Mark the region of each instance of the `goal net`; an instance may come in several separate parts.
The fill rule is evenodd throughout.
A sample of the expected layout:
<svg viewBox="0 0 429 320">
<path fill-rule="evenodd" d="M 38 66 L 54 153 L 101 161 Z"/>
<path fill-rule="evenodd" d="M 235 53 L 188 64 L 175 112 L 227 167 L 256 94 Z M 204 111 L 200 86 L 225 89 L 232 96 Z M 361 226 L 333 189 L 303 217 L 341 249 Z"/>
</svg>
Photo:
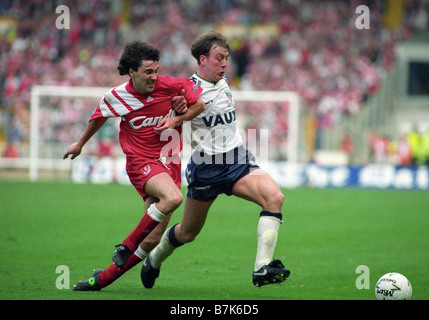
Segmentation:
<svg viewBox="0 0 429 320">
<path fill-rule="evenodd" d="M 110 88 L 96 87 L 43 86 L 33 86 L 31 93 L 31 108 L 30 133 L 28 159 L 23 160 L 28 166 L 30 180 L 34 181 L 39 179 L 41 170 L 52 170 L 71 174 L 72 179 L 77 182 L 93 182 L 98 183 L 115 181 L 127 183 L 128 179 L 125 172 L 125 159 L 117 141 L 120 119 L 110 120 L 99 131 L 86 145 L 81 155 L 73 161 L 63 161 L 62 157 L 68 146 L 79 138 L 87 124 L 89 118 L 102 97 Z M 299 160 L 300 98 L 295 92 L 252 91 L 232 91 L 232 93 L 236 106 L 236 119 L 246 145 L 256 156 L 258 163 L 268 163 L 282 161 L 296 164 Z M 185 165 L 192 149 L 185 141 L 182 158 Z M 184 125 L 184 135 L 188 128 Z"/>
</svg>

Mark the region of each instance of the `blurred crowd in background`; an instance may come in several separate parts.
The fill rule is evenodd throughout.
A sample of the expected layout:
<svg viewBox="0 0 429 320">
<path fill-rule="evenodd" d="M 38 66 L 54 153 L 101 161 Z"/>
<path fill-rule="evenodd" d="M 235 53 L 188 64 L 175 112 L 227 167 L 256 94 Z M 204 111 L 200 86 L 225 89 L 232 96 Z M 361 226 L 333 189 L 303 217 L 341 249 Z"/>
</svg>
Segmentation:
<svg viewBox="0 0 429 320">
<path fill-rule="evenodd" d="M 161 74 L 187 78 L 196 71 L 196 63 L 190 54 L 190 45 L 194 37 L 202 31 L 217 29 L 229 37 L 232 48 L 228 75 L 231 87 L 238 90 L 270 90 L 297 91 L 303 99 L 303 107 L 315 116 L 317 128 L 327 128 L 336 125 L 343 118 L 359 112 L 362 103 L 371 95 L 375 94 L 394 63 L 395 44 L 408 38 L 416 31 L 428 29 L 429 0 L 407 0 L 402 15 L 395 21 L 386 17 L 386 1 L 340 0 L 180 0 L 176 1 L 144 0 L 105 1 L 100 0 L 55 1 L 34 0 L 1 0 L 0 8 L 0 139 L 5 145 L 2 156 L 20 156 L 19 145 L 29 141 L 29 121 L 30 89 L 34 84 L 113 87 L 129 80 L 119 76 L 116 68 L 118 58 L 126 42 L 137 39 L 146 41 L 161 49 Z M 370 30 L 358 29 L 355 23 L 357 17 L 356 8 L 363 3 L 370 9 Z M 55 25 L 58 15 L 54 9 L 63 3 L 70 9 L 70 29 L 57 29 Z M 245 113 L 258 117 L 267 106 L 259 103 L 246 105 Z M 287 130 L 288 122 L 276 121 L 272 130 L 281 136 Z M 372 143 L 375 155 L 379 141 L 374 135 Z M 76 137 L 68 137 L 63 131 L 61 141 L 71 141 Z M 70 110 L 63 114 L 72 120 L 75 114 Z M 350 148 L 350 140 L 340 147 Z M 72 102 L 62 108 L 73 107 Z"/>
</svg>

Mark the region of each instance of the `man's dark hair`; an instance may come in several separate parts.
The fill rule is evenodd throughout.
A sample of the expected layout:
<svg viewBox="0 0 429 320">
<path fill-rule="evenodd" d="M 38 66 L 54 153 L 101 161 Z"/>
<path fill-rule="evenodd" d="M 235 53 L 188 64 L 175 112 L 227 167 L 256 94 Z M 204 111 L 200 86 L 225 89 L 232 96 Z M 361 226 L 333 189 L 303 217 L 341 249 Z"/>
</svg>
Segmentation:
<svg viewBox="0 0 429 320">
<path fill-rule="evenodd" d="M 230 51 L 230 47 L 227 41 L 227 38 L 218 32 L 213 30 L 202 34 L 198 35 L 194 41 L 191 46 L 191 52 L 194 58 L 197 60 L 198 64 L 200 64 L 200 55 L 208 56 L 211 48 L 215 44 Z"/>
<path fill-rule="evenodd" d="M 142 61 L 159 61 L 160 57 L 160 53 L 158 49 L 150 45 L 145 42 L 139 41 L 135 41 L 133 42 L 127 43 L 121 55 L 117 69 L 118 69 L 120 75 L 129 75 L 129 69 L 131 68 L 136 71 L 138 70 L 142 63 Z"/>
</svg>

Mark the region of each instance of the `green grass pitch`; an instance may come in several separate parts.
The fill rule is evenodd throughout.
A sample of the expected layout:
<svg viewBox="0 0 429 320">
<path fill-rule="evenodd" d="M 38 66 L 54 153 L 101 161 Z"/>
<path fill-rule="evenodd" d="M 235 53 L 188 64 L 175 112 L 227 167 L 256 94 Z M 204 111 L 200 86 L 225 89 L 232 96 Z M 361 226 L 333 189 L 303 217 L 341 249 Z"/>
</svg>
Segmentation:
<svg viewBox="0 0 429 320">
<path fill-rule="evenodd" d="M 36 182 L 0 181 L 0 227 L 1 233 L 0 300 L 99 300 L 119 299 L 158 300 L 375 300 L 374 286 L 380 276 L 388 272 L 400 272 L 409 279 L 413 287 L 413 300 L 429 300 L 429 193 L 416 191 L 392 191 L 344 189 L 285 189 L 284 222 L 281 226 L 275 256 L 283 261 L 291 270 L 291 277 L 282 284 L 255 288 L 251 281 L 256 248 L 256 228 L 260 209 L 257 205 L 234 197 L 221 196 L 213 205 L 204 228 L 196 241 L 180 248 L 166 261 L 154 288 L 150 290 L 143 288 L 140 281 L 140 264 L 100 292 L 72 292 L 73 284 L 87 279 L 95 268 L 106 268 L 110 263 L 115 244 L 120 243 L 137 223 L 143 213 L 143 203 L 133 187 L 116 184 L 104 185 L 83 185 L 61 182 Z M 57 278 L 65 274 L 57 271 L 57 267 L 63 265 L 69 269 L 70 289 L 57 289 Z M 361 273 L 356 270 L 361 264 L 368 267 L 369 289 L 357 289 L 356 282 Z M 182 206 L 173 215 L 170 224 L 180 221 Z"/>
</svg>

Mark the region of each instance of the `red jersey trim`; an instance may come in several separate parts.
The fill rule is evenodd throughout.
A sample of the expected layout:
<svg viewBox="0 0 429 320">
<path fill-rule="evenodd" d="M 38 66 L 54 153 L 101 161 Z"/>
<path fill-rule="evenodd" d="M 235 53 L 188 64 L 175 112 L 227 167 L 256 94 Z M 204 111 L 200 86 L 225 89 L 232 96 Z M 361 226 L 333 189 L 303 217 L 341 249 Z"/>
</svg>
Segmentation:
<svg viewBox="0 0 429 320">
<path fill-rule="evenodd" d="M 126 108 L 131 112 L 135 110 L 127 103 L 126 102 L 116 91 L 116 88 L 112 90 L 112 93 Z M 110 109 L 110 106 L 109 107 Z"/>
<path fill-rule="evenodd" d="M 111 105 L 104 97 L 103 99 L 104 103 L 105 103 L 113 115 L 114 114 L 116 116 L 120 116 Z"/>
</svg>

